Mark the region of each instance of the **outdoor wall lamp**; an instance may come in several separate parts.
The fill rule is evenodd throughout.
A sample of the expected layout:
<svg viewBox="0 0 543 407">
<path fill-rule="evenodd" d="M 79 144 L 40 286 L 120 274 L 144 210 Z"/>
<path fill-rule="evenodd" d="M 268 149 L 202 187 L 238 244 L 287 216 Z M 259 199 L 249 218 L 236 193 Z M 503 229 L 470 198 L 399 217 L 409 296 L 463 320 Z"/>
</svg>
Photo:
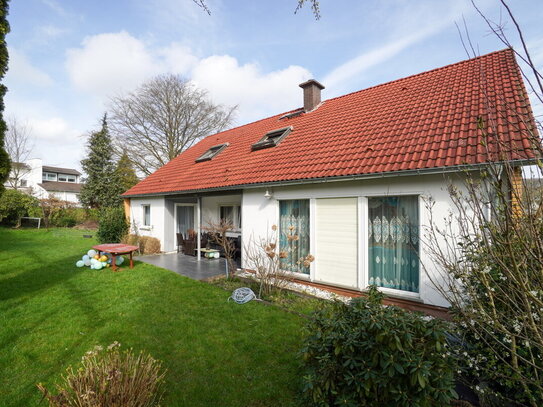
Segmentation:
<svg viewBox="0 0 543 407">
<path fill-rule="evenodd" d="M 270 198 L 271 200 L 272 194 L 267 188 L 266 191 L 264 195 L 265 198 L 269 200 Z"/>
</svg>

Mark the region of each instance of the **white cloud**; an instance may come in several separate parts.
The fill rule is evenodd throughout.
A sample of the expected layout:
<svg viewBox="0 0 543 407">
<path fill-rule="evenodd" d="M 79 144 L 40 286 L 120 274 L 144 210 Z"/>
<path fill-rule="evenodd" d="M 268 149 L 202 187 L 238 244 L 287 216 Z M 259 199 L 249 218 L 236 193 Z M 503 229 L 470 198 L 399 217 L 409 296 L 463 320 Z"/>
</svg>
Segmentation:
<svg viewBox="0 0 543 407">
<path fill-rule="evenodd" d="M 198 62 L 198 58 L 192 52 L 190 48 L 182 45 L 173 43 L 166 47 L 162 48 L 157 51 L 157 57 L 161 59 L 161 61 L 156 63 L 162 65 L 161 70 L 176 73 L 183 75 L 188 75 Z"/>
<path fill-rule="evenodd" d="M 290 66 L 284 69 L 267 73 L 262 72 L 257 64 L 248 64 L 240 65 L 235 57 L 226 56 L 212 56 L 199 61 L 192 71 L 192 78 L 196 85 L 209 91 L 214 101 L 228 105 L 239 105 L 239 121 L 243 123 L 249 120 L 254 120 L 295 108 L 302 105 L 302 90 L 297 86 L 311 77 L 311 73 L 306 69 L 300 66 Z"/>
<path fill-rule="evenodd" d="M 125 91 L 133 88 L 150 76 L 157 74 L 160 70 L 143 43 L 126 32 L 101 34 L 85 38 L 81 48 L 67 50 L 66 66 L 72 83 L 79 89 L 102 96 L 109 95 L 121 91 Z"/>
<path fill-rule="evenodd" d="M 68 30 L 51 24 L 46 24 L 48 25 L 44 25 L 36 27 L 36 34 L 42 41 L 50 39 L 55 39 L 59 37 L 68 32 Z"/>
<path fill-rule="evenodd" d="M 20 82 L 37 86 L 49 86 L 53 84 L 53 81 L 50 76 L 33 65 L 24 54 L 9 46 L 9 64 L 7 76 L 7 80 Z"/>
<path fill-rule="evenodd" d="M 63 119 L 59 117 L 52 117 L 47 119 L 40 119 L 32 118 L 28 121 L 33 133 L 37 140 L 41 140 L 51 142 L 53 141 L 65 143 L 72 142 L 78 139 L 80 135 L 78 131 L 74 129 Z"/>
<path fill-rule="evenodd" d="M 109 96 L 134 89 L 144 81 L 155 75 L 168 72 L 181 74 L 194 81 L 197 86 L 208 91 L 214 102 L 227 105 L 240 105 L 239 118 L 241 122 L 258 119 L 267 115 L 278 113 L 302 105 L 301 91 L 297 85 L 312 76 L 308 70 L 300 66 L 290 66 L 285 69 L 264 73 L 256 63 L 240 64 L 236 58 L 227 55 L 210 57 L 199 59 L 188 47 L 175 43 L 155 50 L 144 42 L 124 32 L 103 34 L 85 38 L 81 48 L 68 50 L 66 65 L 71 81 L 78 89 L 95 95 L 104 101 Z"/>
<path fill-rule="evenodd" d="M 396 39 L 387 44 L 379 46 L 379 47 L 356 57 L 339 66 L 329 73 L 324 79 L 324 83 L 330 88 L 341 88 L 341 85 L 348 83 L 351 78 L 370 68 L 380 64 L 392 58 L 400 52 L 412 45 L 431 35 L 437 31 L 437 27 L 432 27 L 429 29 L 423 30 L 411 35 L 405 36 L 400 39 Z"/>
<path fill-rule="evenodd" d="M 380 14 L 374 16 L 376 20 L 382 22 L 381 30 L 384 38 L 372 49 L 366 50 L 359 55 L 333 69 L 322 81 L 334 94 L 340 94 L 350 90 L 348 86 L 356 76 L 374 67 L 389 61 L 401 52 L 435 35 L 447 27 L 451 27 L 456 19 L 460 17 L 465 13 L 469 14 L 475 12 L 469 3 L 463 0 L 456 0 L 445 3 L 422 1 L 415 4 L 408 2 L 400 7 L 396 4 L 388 4 L 378 9 Z M 486 6 L 488 0 L 480 0 L 480 6 Z"/>
<path fill-rule="evenodd" d="M 44 164 L 48 165 L 73 168 L 79 168 L 80 162 L 85 152 L 84 146 L 85 140 L 82 136 L 82 132 L 74 128 L 67 121 L 60 117 L 52 117 L 44 119 L 34 117 L 28 120 L 30 126 L 35 139 L 35 145 L 33 151 L 33 155 L 43 160 Z"/>
<path fill-rule="evenodd" d="M 42 0 L 43 5 L 44 4 L 59 15 L 64 17 L 69 15 L 67 14 L 69 14 L 57 1 L 53 0 Z"/>
<path fill-rule="evenodd" d="M 85 153 L 83 132 L 75 128 L 74 125 L 58 115 L 55 115 L 40 107 L 27 102 L 13 104 L 13 98 L 8 98 L 6 115 L 15 117 L 22 123 L 27 123 L 29 128 L 33 146 L 31 154 L 31 158 L 41 158 L 45 164 L 55 166 L 73 168 L 79 168 L 81 159 Z"/>
</svg>

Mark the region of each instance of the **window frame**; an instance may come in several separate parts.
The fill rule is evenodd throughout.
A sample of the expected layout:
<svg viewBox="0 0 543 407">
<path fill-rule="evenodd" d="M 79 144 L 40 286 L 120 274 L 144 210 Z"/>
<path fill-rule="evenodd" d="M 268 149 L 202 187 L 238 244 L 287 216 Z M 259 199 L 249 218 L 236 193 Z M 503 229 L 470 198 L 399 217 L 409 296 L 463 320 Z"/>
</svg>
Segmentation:
<svg viewBox="0 0 543 407">
<path fill-rule="evenodd" d="M 199 157 L 195 160 L 196 163 L 208 161 L 212 160 L 215 157 L 220 153 L 227 147 L 229 146 L 229 143 L 222 143 L 224 144 L 219 144 L 211 147 L 207 150 Z"/>
<path fill-rule="evenodd" d="M 143 204 L 141 205 L 142 209 L 142 226 L 145 227 L 151 227 L 151 205 L 149 204 Z M 148 224 L 147 222 L 146 211 L 147 207 L 149 212 L 148 215 Z"/>
<path fill-rule="evenodd" d="M 68 182 L 75 183 L 77 179 L 78 178 L 74 175 L 70 174 L 58 173 L 57 178 L 58 181 L 61 182 Z"/>
<path fill-rule="evenodd" d="M 251 146 L 251 150 L 255 151 L 272 147 L 279 145 L 283 139 L 287 137 L 293 130 L 293 126 L 288 126 L 283 128 L 273 130 L 268 132 L 258 141 Z"/>
<path fill-rule="evenodd" d="M 223 220 L 221 212 L 223 207 L 231 207 L 232 209 L 232 214 L 233 232 L 237 232 L 241 231 L 241 204 L 235 203 L 219 203 L 218 206 L 218 217 L 221 222 Z"/>
<path fill-rule="evenodd" d="M 58 180 L 58 175 L 57 173 L 49 172 L 43 172 L 42 175 L 42 181 L 53 181 L 57 182 Z"/>
<path fill-rule="evenodd" d="M 362 281 L 366 287 L 358 287 L 363 292 L 367 292 L 367 288 L 370 278 L 370 270 L 369 266 L 370 258 L 369 252 L 370 248 L 370 240 L 368 231 L 369 225 L 369 198 L 404 197 L 412 196 L 417 198 L 417 213 L 418 217 L 417 221 L 418 233 L 418 251 L 417 255 L 418 259 L 418 292 L 386 287 L 377 286 L 378 290 L 384 293 L 401 298 L 414 299 L 421 299 L 422 275 L 421 271 L 423 266 L 421 258 L 422 250 L 421 238 L 423 211 L 421 200 L 423 193 L 414 191 L 407 193 L 373 194 L 368 194 L 360 197 L 364 200 L 363 220 L 359 218 L 360 222 L 359 228 L 364 228 L 361 231 L 361 254 L 363 255 L 362 270 Z"/>
<path fill-rule="evenodd" d="M 277 242 L 279 250 L 281 250 L 281 235 L 283 232 L 281 229 L 281 202 L 290 201 L 307 201 L 308 205 L 308 226 L 309 252 L 305 255 L 311 254 L 314 243 L 314 217 L 316 213 L 313 206 L 312 199 L 308 197 L 284 197 L 286 198 L 277 199 L 276 214 L 277 212 Z M 314 264 L 312 261 L 307 273 L 305 273 L 287 270 L 281 270 L 284 272 L 294 277 L 304 280 L 312 281 L 314 278 Z"/>
</svg>

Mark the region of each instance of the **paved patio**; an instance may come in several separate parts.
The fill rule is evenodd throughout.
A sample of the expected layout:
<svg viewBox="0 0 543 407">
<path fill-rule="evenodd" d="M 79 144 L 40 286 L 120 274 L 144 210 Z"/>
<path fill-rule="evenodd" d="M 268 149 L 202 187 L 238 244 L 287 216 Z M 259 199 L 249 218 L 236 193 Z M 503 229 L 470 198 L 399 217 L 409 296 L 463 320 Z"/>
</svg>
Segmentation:
<svg viewBox="0 0 543 407">
<path fill-rule="evenodd" d="M 226 261 L 224 258 L 214 259 L 201 258 L 198 262 L 197 257 L 185 255 L 181 253 L 168 253 L 166 254 L 140 256 L 136 258 L 137 260 L 170 270 L 184 276 L 197 280 L 205 280 L 216 276 L 225 274 Z"/>
</svg>

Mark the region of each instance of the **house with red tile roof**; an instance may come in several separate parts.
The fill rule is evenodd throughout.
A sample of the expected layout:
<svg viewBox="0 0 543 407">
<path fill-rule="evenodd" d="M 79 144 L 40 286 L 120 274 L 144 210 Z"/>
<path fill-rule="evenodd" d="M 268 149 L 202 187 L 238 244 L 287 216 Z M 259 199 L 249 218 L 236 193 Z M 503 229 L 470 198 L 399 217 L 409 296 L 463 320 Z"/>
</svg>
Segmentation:
<svg viewBox="0 0 543 407">
<path fill-rule="evenodd" d="M 322 84 L 313 79 L 303 83 L 303 107 L 208 136 L 126 192 L 125 207 L 139 233 L 158 237 L 165 252 L 176 250 L 176 234 L 192 230 L 200 231 L 208 224 L 227 218 L 234 226 L 232 236 L 240 236 L 244 246 L 269 234 L 271 225 L 279 226 L 279 248 L 289 249 L 288 270 L 298 279 L 362 292 L 370 284 L 375 284 L 389 295 L 415 302 L 440 306 L 446 305 L 422 267 L 432 271 L 431 260 L 420 243 L 424 226 L 429 224 L 430 213 L 425 201 L 433 199 L 433 219 L 443 218 L 454 207 L 446 188 L 452 183 L 461 189 L 466 172 L 475 173 L 490 162 L 506 162 L 518 168 L 534 162 L 535 154 L 529 135 L 536 127 L 521 73 L 512 50 L 506 49 L 331 99 L 321 101 Z M 297 260 L 310 253 L 316 258 L 309 266 Z M 250 267 L 243 249 L 241 266 Z M 294 231 L 297 237 L 294 245 L 286 236 Z"/>
</svg>

